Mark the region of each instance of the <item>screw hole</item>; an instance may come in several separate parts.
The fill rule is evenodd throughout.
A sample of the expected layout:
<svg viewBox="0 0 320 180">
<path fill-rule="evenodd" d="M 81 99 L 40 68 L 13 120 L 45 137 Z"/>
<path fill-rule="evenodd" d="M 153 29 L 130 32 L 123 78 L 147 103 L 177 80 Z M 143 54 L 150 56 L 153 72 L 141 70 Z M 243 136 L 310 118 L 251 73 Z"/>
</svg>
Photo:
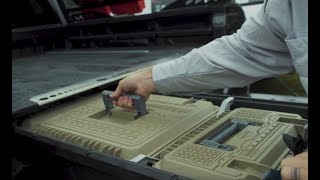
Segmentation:
<svg viewBox="0 0 320 180">
<path fill-rule="evenodd" d="M 104 81 L 108 79 L 105 78 L 101 78 L 103 79 L 99 79 L 96 81 Z"/>
<path fill-rule="evenodd" d="M 47 100 L 49 98 L 46 97 L 42 97 L 44 98 L 40 98 L 40 100 Z"/>
<path fill-rule="evenodd" d="M 153 165 L 153 163 L 151 162 L 146 162 L 146 165 L 152 167 Z"/>
</svg>

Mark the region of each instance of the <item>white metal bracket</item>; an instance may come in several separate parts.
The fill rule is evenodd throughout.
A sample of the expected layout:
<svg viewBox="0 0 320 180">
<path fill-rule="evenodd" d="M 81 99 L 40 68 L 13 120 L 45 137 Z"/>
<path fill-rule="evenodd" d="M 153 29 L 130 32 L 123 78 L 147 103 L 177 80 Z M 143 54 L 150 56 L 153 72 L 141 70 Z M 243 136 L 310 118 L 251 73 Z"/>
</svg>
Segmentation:
<svg viewBox="0 0 320 180">
<path fill-rule="evenodd" d="M 218 112 L 216 116 L 216 118 L 217 118 L 226 111 L 229 110 L 230 110 L 230 106 L 232 105 L 234 101 L 234 97 L 228 97 L 228 98 L 224 100 L 221 104 Z"/>
</svg>

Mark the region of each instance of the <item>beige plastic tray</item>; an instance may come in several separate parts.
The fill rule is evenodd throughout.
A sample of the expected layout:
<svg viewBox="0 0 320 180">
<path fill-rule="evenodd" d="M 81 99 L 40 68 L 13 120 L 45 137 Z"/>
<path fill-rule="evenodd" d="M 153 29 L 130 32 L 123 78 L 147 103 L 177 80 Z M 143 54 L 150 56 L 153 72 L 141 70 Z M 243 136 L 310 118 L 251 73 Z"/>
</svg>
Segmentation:
<svg viewBox="0 0 320 180">
<path fill-rule="evenodd" d="M 154 165 L 154 167 L 194 179 L 201 179 L 205 180 L 210 179 L 227 180 L 240 179 L 251 180 L 260 179 L 263 173 L 269 169 L 278 167 L 281 160 L 288 154 L 289 150 L 284 143 L 282 139 L 282 134 L 286 133 L 291 135 L 302 134 L 303 127 L 307 122 L 298 115 L 292 114 L 261 110 L 240 108 L 233 111 L 224 117 L 220 119 L 181 145 L 164 155 L 161 160 Z M 201 145 L 200 142 L 209 137 L 220 128 L 229 122 L 235 119 L 248 122 L 256 125 L 250 125 L 232 135 L 223 141 L 222 144 L 235 148 L 231 151 Z M 191 130 L 188 134 L 193 134 Z"/>
<path fill-rule="evenodd" d="M 192 99 L 187 99 L 154 95 L 151 96 L 147 103 L 147 110 L 149 114 L 134 120 L 135 112 L 116 107 L 112 112 L 112 116 L 107 116 L 101 95 L 96 95 L 70 105 L 63 106 L 28 120 L 23 125 L 23 127 L 37 133 L 91 149 L 97 151 L 126 159 L 131 159 L 140 154 L 148 154 L 164 146 L 195 126 L 208 120 L 216 114 L 218 107 L 209 102 L 202 100 L 196 102 Z"/>
</svg>

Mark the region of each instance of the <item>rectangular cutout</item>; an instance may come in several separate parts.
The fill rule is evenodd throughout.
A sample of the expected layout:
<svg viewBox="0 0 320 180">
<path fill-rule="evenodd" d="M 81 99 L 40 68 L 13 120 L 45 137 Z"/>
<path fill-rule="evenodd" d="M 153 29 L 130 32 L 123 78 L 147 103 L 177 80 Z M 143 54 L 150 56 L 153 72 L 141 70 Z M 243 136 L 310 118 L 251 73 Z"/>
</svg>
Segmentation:
<svg viewBox="0 0 320 180">
<path fill-rule="evenodd" d="M 107 114 L 106 110 L 103 110 L 96 113 L 88 117 L 91 118 L 104 121 L 108 121 L 114 123 L 121 124 L 119 125 L 124 125 L 129 123 L 135 120 L 135 111 L 131 110 L 128 110 L 119 108 L 115 108 L 111 110 L 112 114 L 111 115 Z"/>
<path fill-rule="evenodd" d="M 260 126 L 260 124 L 253 123 L 249 121 L 245 121 L 239 120 L 235 119 L 237 120 L 232 120 L 227 123 L 226 123 L 216 130 L 212 131 L 211 134 L 207 135 L 204 139 L 200 140 L 199 144 L 210 147 L 215 148 L 217 148 L 228 151 L 233 151 L 233 150 L 235 147 L 223 144 L 227 141 L 227 140 L 234 136 L 248 126 Z"/>
<path fill-rule="evenodd" d="M 238 170 L 247 172 L 251 174 L 256 174 L 260 176 L 261 175 L 266 172 L 266 171 L 270 169 L 266 166 L 253 163 L 245 161 L 238 160 L 234 159 L 236 160 L 232 160 L 227 166 L 227 167 Z"/>
<path fill-rule="evenodd" d="M 291 124 L 304 126 L 309 123 L 308 122 L 308 121 L 304 119 L 300 119 L 285 117 L 278 117 L 280 118 L 276 121 L 279 122 Z"/>
</svg>

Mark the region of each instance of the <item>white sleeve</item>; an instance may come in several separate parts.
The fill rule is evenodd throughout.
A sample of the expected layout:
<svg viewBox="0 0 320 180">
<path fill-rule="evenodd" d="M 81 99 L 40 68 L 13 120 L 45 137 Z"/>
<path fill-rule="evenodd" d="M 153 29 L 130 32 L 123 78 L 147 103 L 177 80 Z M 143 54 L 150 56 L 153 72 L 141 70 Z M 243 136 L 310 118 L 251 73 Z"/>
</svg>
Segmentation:
<svg viewBox="0 0 320 180">
<path fill-rule="evenodd" d="M 157 65 L 153 67 L 153 78 L 157 91 L 162 93 L 175 92 L 185 92 L 209 90 L 221 88 L 234 87 L 242 87 L 264 78 L 287 73 L 293 70 L 292 60 L 289 51 L 282 38 L 290 27 L 290 8 L 285 5 L 286 0 L 269 0 L 261 9 L 256 17 L 248 19 L 236 33 L 216 39 L 209 43 L 197 49 L 194 49 L 182 57 Z"/>
</svg>

